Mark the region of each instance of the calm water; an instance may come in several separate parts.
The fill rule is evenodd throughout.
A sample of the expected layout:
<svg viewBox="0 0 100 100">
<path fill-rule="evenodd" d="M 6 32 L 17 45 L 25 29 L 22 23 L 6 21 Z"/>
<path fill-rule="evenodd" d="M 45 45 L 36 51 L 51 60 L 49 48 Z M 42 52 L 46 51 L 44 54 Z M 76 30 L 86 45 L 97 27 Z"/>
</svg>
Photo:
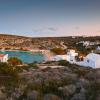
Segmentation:
<svg viewBox="0 0 100 100">
<path fill-rule="evenodd" d="M 23 61 L 25 63 L 32 63 L 36 61 L 36 62 L 40 62 L 44 60 L 44 58 L 43 54 L 37 53 L 28 52 L 20 51 L 7 51 L 1 52 L 0 50 L 0 53 L 4 54 L 8 54 L 9 58 L 12 57 L 17 57 Z"/>
</svg>

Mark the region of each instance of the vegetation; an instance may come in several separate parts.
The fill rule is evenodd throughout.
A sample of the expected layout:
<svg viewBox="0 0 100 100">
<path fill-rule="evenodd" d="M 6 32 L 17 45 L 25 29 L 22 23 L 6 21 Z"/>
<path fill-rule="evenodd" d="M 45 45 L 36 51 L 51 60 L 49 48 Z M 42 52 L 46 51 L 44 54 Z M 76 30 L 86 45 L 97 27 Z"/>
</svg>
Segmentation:
<svg viewBox="0 0 100 100">
<path fill-rule="evenodd" d="M 13 57 L 8 60 L 8 63 L 0 63 L 0 100 L 53 100 L 49 98 L 51 94 L 51 97 L 55 96 L 61 99 L 52 99 L 55 100 L 100 100 L 100 69 L 96 70 L 89 68 L 85 68 L 74 64 L 70 64 L 69 62 L 63 60 L 58 62 L 49 62 L 43 63 L 45 67 L 46 66 L 54 66 L 52 65 L 61 66 L 65 66 L 61 68 L 55 68 L 53 69 L 49 67 L 50 68 L 44 69 L 40 69 L 38 68 L 39 64 L 35 63 L 24 65 L 20 59 Z M 87 38 L 81 37 L 77 37 L 72 39 L 72 37 L 46 38 L 42 38 L 32 39 L 23 37 L 11 36 L 1 36 L 2 43 L 1 50 L 3 46 L 4 48 L 3 44 L 8 43 L 8 46 L 12 46 L 20 48 L 23 50 L 23 47 L 27 47 L 28 46 L 33 48 L 36 47 L 36 48 L 49 49 L 56 54 L 66 54 L 66 51 L 61 47 L 60 42 L 64 40 L 64 45 L 68 46 L 68 48 L 72 48 L 70 47 L 76 48 L 79 52 L 84 54 L 84 53 L 88 54 L 91 50 L 95 49 L 95 47 L 86 48 L 80 44 L 76 45 L 76 43 L 80 41 L 84 41 L 88 40 L 89 41 L 93 41 L 100 40 L 100 37 L 85 37 Z M 50 95 L 47 99 L 43 99 L 46 95 Z M 7 48 L 5 49 L 11 49 L 9 48 L 11 47 Z M 15 40 L 14 41 L 14 42 L 11 41 Z M 56 48 L 53 47 L 58 47 Z"/>
<path fill-rule="evenodd" d="M 51 51 L 58 55 L 62 55 L 67 53 L 66 52 L 64 49 L 60 48 L 54 48 L 52 49 L 51 50 Z"/>
<path fill-rule="evenodd" d="M 3 75 L 13 75 L 17 74 L 17 71 L 15 66 L 12 66 L 6 63 L 0 63 L 0 74 Z"/>
<path fill-rule="evenodd" d="M 11 65 L 16 66 L 17 65 L 21 65 L 22 63 L 23 62 L 19 59 L 20 58 L 12 57 L 8 59 L 8 63 Z"/>
<path fill-rule="evenodd" d="M 74 99 L 76 100 L 97 100 L 96 98 L 98 93 L 100 92 L 100 83 L 98 83 L 96 76 L 94 73 L 94 70 L 90 68 L 86 68 L 82 67 L 72 64 L 70 64 L 66 61 L 62 60 L 63 61 L 56 62 L 51 62 L 51 66 L 53 63 L 55 64 L 64 66 L 66 67 L 60 68 L 54 68 L 56 69 L 49 68 L 45 70 L 39 69 L 36 63 L 33 63 L 26 66 L 20 66 L 22 67 L 16 66 L 11 65 L 13 64 L 5 63 L 0 63 L 0 88 L 1 93 L 3 93 L 3 95 L 0 95 L 0 97 L 6 95 L 5 99 L 4 100 L 25 100 L 44 100 L 45 95 L 50 94 L 56 95 L 56 96 L 60 98 L 60 100 L 74 100 L 71 98 L 75 98 L 77 97 L 78 99 Z M 48 65 L 48 63 L 45 63 L 45 65 Z M 26 70 L 25 72 L 22 70 Z M 80 94 L 77 96 L 75 95 Z M 33 98 L 37 98 L 38 99 L 35 99 Z M 97 75 L 98 77 L 100 76 L 98 75 Z M 1 89 L 3 87 L 5 88 Z M 32 99 L 28 99 L 31 98 L 32 98 Z M 84 98 L 86 99 L 81 99 Z M 92 76 L 91 74 L 92 72 Z M 32 70 L 33 69 L 35 70 Z M 92 77 L 94 78 L 91 78 Z"/>
<path fill-rule="evenodd" d="M 36 63 L 35 62 L 33 63 L 28 64 L 29 69 L 30 68 L 37 69 L 38 67 Z"/>
<path fill-rule="evenodd" d="M 59 61 L 59 65 L 63 66 L 67 66 L 71 65 L 68 61 L 64 60 L 60 60 L 62 61 Z"/>
</svg>

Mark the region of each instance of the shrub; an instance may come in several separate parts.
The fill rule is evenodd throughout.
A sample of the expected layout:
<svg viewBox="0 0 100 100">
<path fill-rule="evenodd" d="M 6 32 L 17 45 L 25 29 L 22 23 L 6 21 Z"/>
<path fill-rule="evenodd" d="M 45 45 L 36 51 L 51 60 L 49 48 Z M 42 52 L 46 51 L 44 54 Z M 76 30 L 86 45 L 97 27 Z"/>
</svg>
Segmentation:
<svg viewBox="0 0 100 100">
<path fill-rule="evenodd" d="M 66 53 L 66 51 L 64 49 L 60 48 L 52 48 L 54 49 L 50 50 L 56 54 L 61 55 Z"/>
<path fill-rule="evenodd" d="M 13 65 L 13 66 L 22 64 L 22 62 L 19 58 L 15 57 L 12 57 L 8 59 L 8 63 L 11 65 Z"/>
<path fill-rule="evenodd" d="M 60 62 L 59 60 L 59 65 L 64 66 L 69 66 L 71 64 L 69 62 L 65 60 L 61 60 Z"/>
</svg>

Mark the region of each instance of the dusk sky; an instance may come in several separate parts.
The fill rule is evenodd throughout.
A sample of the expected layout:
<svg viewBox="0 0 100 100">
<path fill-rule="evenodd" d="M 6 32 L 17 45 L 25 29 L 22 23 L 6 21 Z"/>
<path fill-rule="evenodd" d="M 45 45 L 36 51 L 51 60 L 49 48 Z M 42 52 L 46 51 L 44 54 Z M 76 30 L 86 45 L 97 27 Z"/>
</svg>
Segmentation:
<svg viewBox="0 0 100 100">
<path fill-rule="evenodd" d="M 0 33 L 3 34 L 12 34 L 30 36 L 36 37 L 39 36 L 63 36 L 82 35 L 99 35 L 100 37 L 100 0 L 0 0 Z"/>
</svg>

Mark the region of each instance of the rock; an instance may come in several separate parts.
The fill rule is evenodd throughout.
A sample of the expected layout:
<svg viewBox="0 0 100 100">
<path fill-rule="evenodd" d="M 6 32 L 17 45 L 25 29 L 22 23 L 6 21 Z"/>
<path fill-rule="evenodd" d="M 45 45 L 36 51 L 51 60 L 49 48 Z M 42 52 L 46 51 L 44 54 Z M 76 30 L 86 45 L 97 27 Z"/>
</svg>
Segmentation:
<svg viewBox="0 0 100 100">
<path fill-rule="evenodd" d="M 38 100 L 39 94 L 38 92 L 34 90 L 35 91 L 31 91 L 27 93 L 27 100 Z"/>
<path fill-rule="evenodd" d="M 59 97 L 53 94 L 49 94 L 45 95 L 43 100 L 61 100 Z"/>
</svg>

